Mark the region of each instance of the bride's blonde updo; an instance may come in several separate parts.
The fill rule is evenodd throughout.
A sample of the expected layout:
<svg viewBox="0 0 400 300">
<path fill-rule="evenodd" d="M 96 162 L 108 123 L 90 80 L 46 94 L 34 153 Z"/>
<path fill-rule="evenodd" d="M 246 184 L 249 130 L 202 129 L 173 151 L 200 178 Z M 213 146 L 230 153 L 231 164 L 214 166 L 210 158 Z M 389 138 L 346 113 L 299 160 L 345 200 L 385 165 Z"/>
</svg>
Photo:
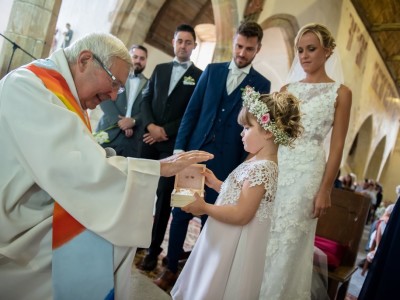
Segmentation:
<svg viewBox="0 0 400 300">
<path fill-rule="evenodd" d="M 295 48 L 295 52 L 297 52 L 297 45 L 302 36 L 306 33 L 311 32 L 315 34 L 318 38 L 321 44 L 324 48 L 332 50 L 329 52 L 332 53 L 336 46 L 335 40 L 334 39 L 330 31 L 323 25 L 315 23 L 311 23 L 306 25 L 301 28 L 300 29 L 296 37 L 294 42 Z"/>
</svg>

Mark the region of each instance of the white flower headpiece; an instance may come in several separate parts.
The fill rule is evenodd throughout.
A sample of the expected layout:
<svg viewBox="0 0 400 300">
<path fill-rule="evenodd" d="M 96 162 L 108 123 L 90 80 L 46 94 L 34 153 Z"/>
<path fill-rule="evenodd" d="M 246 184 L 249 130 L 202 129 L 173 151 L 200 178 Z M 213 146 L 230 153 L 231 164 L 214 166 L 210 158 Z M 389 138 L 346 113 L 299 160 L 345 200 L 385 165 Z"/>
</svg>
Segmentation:
<svg viewBox="0 0 400 300">
<path fill-rule="evenodd" d="M 286 132 L 285 132 L 276 125 L 275 121 L 271 120 L 270 113 L 269 115 L 270 110 L 264 102 L 260 101 L 261 94 L 253 89 L 252 87 L 246 86 L 242 93 L 243 106 L 247 108 L 249 112 L 255 116 L 258 122 L 262 128 L 271 132 L 272 132 L 275 138 L 273 143 L 280 144 L 286 146 L 290 144 L 291 139 Z"/>
</svg>

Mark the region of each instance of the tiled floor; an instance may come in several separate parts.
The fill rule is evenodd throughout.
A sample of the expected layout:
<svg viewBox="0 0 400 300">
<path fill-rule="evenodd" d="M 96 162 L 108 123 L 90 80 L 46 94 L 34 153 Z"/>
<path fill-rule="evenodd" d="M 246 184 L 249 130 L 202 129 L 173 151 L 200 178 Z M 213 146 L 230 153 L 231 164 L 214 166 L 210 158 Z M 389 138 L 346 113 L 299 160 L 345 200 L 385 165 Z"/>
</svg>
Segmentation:
<svg viewBox="0 0 400 300">
<path fill-rule="evenodd" d="M 132 300 L 140 299 L 141 300 L 166 300 L 171 299 L 170 295 L 159 288 L 151 282 L 162 272 L 163 268 L 160 258 L 156 269 L 150 272 L 142 271 L 138 270 L 135 266 L 135 264 L 139 263 L 144 256 L 146 251 L 138 251 L 135 257 L 132 273 L 133 291 Z M 189 251 L 193 246 L 200 232 L 200 219 L 196 218 L 190 222 L 187 236 L 185 241 L 184 248 L 185 251 Z M 168 239 L 169 227 L 169 223 L 168 225 L 165 238 L 161 246 L 164 250 L 162 252 L 160 256 L 161 258 L 167 254 Z"/>
</svg>

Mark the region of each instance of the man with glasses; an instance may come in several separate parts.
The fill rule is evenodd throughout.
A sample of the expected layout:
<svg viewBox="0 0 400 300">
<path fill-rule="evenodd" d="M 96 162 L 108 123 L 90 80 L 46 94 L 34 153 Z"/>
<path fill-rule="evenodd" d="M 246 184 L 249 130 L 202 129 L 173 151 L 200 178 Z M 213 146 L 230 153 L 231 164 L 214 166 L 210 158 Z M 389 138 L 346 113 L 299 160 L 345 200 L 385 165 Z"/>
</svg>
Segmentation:
<svg viewBox="0 0 400 300">
<path fill-rule="evenodd" d="M 102 130 L 108 132 L 108 141 L 101 144 L 104 148 L 109 147 L 115 149 L 117 155 L 128 157 L 139 157 L 144 132 L 144 128 L 142 120 L 142 114 L 140 111 L 140 107 L 142 100 L 141 93 L 148 80 L 142 73 L 146 66 L 147 58 L 147 49 L 141 45 L 133 45 L 130 50 L 131 57 L 133 66 L 131 70 L 123 92 L 118 95 L 116 101 L 107 101 L 100 103 L 101 109 L 104 113 L 99 121 L 96 131 Z"/>
<path fill-rule="evenodd" d="M 121 41 L 110 34 L 94 33 L 80 39 L 66 48 L 58 50 L 47 59 L 41 59 L 13 71 L 0 80 L 0 135 L 3 141 L 0 159 L 0 271 L 0 291 L 3 299 L 129 299 L 132 260 L 137 246 L 147 247 L 150 242 L 153 204 L 159 176 L 172 176 L 190 164 L 206 160 L 213 157 L 207 153 L 198 151 L 157 161 L 128 158 L 117 156 L 106 158 L 106 152 L 93 138 L 85 110 L 93 109 L 101 102 L 110 99 L 115 100 L 119 91 L 123 89 L 132 64 L 129 52 Z"/>
<path fill-rule="evenodd" d="M 115 92 L 116 90 L 118 95 L 124 92 L 125 91 L 125 87 L 122 83 L 122 82 L 118 80 L 104 64 L 98 57 L 97 55 L 93 54 L 93 58 L 103 69 L 110 77 L 112 81 L 111 82 L 112 88 Z"/>
</svg>

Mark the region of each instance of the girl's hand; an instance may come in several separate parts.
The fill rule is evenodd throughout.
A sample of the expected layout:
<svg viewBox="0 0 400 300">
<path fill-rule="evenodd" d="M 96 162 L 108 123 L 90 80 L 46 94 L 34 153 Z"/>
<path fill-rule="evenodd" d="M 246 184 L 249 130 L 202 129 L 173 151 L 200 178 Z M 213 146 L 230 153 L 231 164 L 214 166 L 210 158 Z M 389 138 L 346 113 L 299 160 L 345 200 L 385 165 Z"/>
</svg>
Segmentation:
<svg viewBox="0 0 400 300">
<path fill-rule="evenodd" d="M 331 207 L 331 201 L 330 196 L 331 192 L 329 191 L 322 191 L 320 190 L 317 194 L 314 200 L 314 206 L 313 217 L 316 218 L 320 217 L 325 214 L 326 214 L 327 210 Z"/>
<path fill-rule="evenodd" d="M 205 177 L 205 183 L 208 187 L 213 189 L 218 192 L 220 191 L 220 188 L 222 183 L 214 174 L 210 169 L 206 168 L 207 169 L 203 172 L 202 173 Z"/>
<path fill-rule="evenodd" d="M 207 204 L 202 197 L 200 197 L 198 193 L 195 193 L 194 196 L 196 200 L 193 202 L 181 208 L 184 211 L 188 213 L 190 213 L 197 216 L 201 215 L 206 214 L 205 209 L 205 208 Z"/>
</svg>

